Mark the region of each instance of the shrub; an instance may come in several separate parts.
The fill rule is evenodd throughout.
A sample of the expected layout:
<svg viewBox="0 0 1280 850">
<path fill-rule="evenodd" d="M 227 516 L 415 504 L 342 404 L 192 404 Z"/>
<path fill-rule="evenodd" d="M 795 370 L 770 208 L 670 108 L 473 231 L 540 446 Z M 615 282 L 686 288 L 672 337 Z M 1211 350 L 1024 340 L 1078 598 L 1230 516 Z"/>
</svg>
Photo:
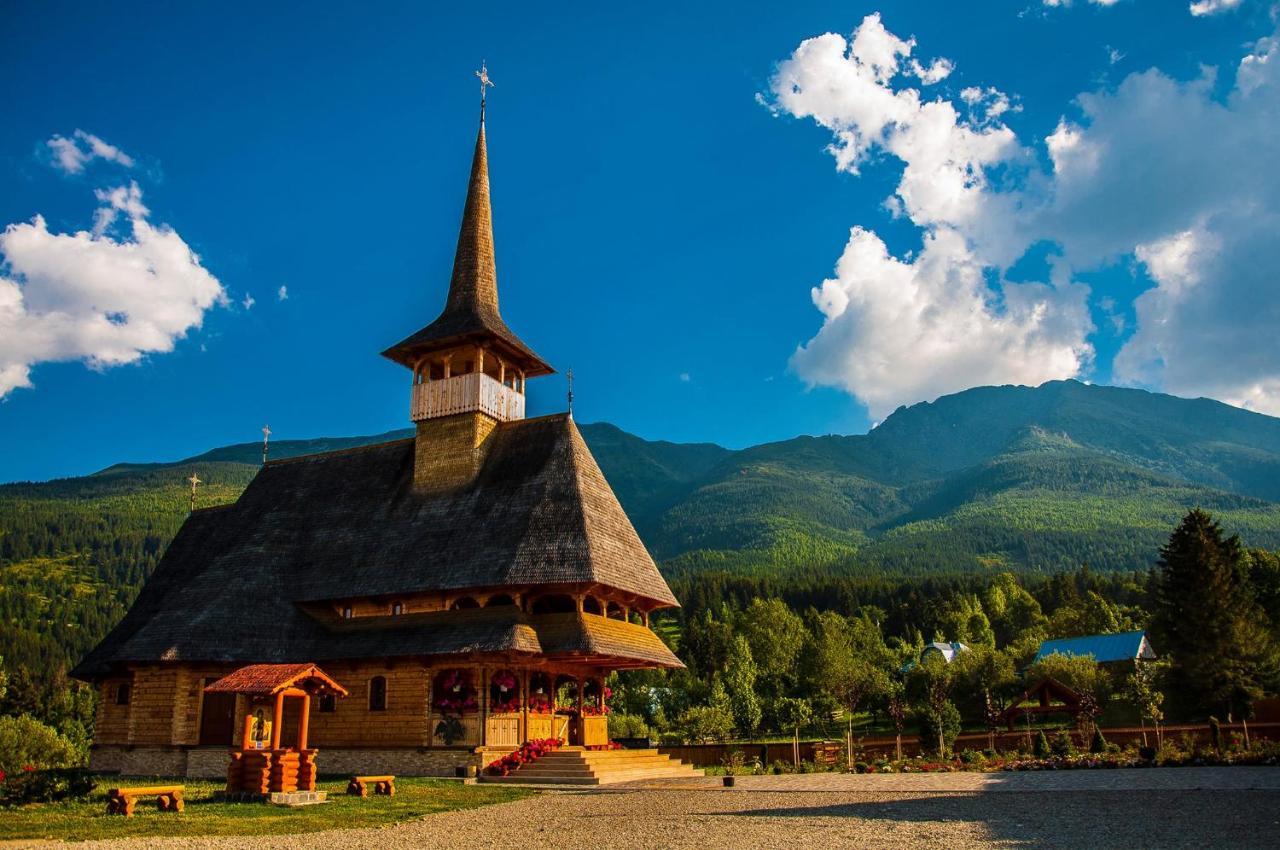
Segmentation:
<svg viewBox="0 0 1280 850">
<path fill-rule="evenodd" d="M 919 724 L 922 743 L 936 747 L 941 733 L 942 751 L 937 754 L 943 758 L 950 750 L 960 731 L 961 721 L 959 713 L 954 704 L 948 701 L 942 704 L 941 710 L 936 712 L 927 708 L 919 711 L 917 716 Z"/>
<path fill-rule="evenodd" d="M 1050 748 L 1048 739 L 1043 730 L 1041 730 L 1034 741 L 1033 752 L 1034 757 L 1038 759 L 1046 759 L 1050 754 Z"/>
<path fill-rule="evenodd" d="M 0 784 L 0 805 L 11 806 L 33 803 L 53 802 L 70 799 L 82 799 L 88 796 L 96 786 L 86 768 L 67 768 L 20 770 L 16 773 L 5 776 Z"/>
<path fill-rule="evenodd" d="M 685 740 L 695 742 L 711 742 L 727 739 L 732 734 L 734 723 L 732 715 L 724 708 L 717 706 L 696 706 L 685 711 L 680 717 L 677 724 L 681 735 Z"/>
<path fill-rule="evenodd" d="M 610 713 L 608 717 L 608 731 L 610 739 L 627 738 L 648 738 L 650 733 L 648 725 L 643 716 L 623 713 Z"/>
<path fill-rule="evenodd" d="M 1108 744 L 1100 728 L 1095 727 L 1094 733 L 1090 742 L 1089 751 L 1094 754 L 1101 754 L 1109 751 Z"/>
<path fill-rule="evenodd" d="M 73 744 L 58 734 L 56 730 L 27 715 L 17 717 L 0 717 L 0 771 L 11 776 L 23 771 L 23 767 L 44 768 L 66 768 L 79 766 L 81 758 Z"/>
<path fill-rule="evenodd" d="M 1217 753 L 1221 754 L 1224 748 L 1223 744 L 1224 740 L 1220 722 L 1216 716 L 1210 716 L 1208 720 L 1209 724 L 1211 743 L 1214 749 Z"/>
<path fill-rule="evenodd" d="M 1050 749 L 1053 755 L 1062 758 L 1067 758 L 1076 754 L 1076 748 L 1073 740 L 1069 732 L 1065 731 L 1059 731 L 1052 740 Z"/>
</svg>

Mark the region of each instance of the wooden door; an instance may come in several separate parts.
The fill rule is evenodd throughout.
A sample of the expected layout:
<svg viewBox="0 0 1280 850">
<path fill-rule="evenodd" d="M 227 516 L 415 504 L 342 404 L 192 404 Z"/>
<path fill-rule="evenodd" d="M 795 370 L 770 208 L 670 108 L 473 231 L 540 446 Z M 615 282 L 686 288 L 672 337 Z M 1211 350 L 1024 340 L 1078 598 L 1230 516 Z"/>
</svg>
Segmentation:
<svg viewBox="0 0 1280 850">
<path fill-rule="evenodd" d="M 203 745 L 229 746 L 233 744 L 235 731 L 234 727 L 236 696 L 230 693 L 205 693 L 203 697 L 198 744 Z"/>
</svg>

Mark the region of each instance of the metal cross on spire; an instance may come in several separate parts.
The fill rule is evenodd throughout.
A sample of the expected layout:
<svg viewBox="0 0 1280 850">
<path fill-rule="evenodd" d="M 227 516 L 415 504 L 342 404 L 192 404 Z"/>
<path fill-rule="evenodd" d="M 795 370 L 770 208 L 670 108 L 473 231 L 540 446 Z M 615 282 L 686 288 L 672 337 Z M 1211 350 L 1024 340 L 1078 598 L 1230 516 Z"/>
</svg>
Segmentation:
<svg viewBox="0 0 1280 850">
<path fill-rule="evenodd" d="M 195 507 L 196 495 L 198 485 L 205 482 L 198 478 L 197 474 L 193 471 L 192 475 L 186 480 L 190 483 L 191 487 L 189 505 L 189 511 L 193 512 Z"/>
<path fill-rule="evenodd" d="M 269 436 L 272 433 L 268 425 L 264 425 L 261 430 L 263 434 L 262 465 L 263 463 L 264 467 L 267 461 Z"/>
<path fill-rule="evenodd" d="M 488 76 L 486 63 L 482 60 L 482 65 L 481 69 L 475 72 L 475 76 L 479 79 L 480 83 L 481 103 L 481 120 L 484 120 L 486 101 L 486 88 L 496 86 Z"/>
<path fill-rule="evenodd" d="M 574 376 L 572 368 L 571 368 L 566 371 L 567 387 L 568 385 L 567 394 L 568 412 L 571 417 L 572 415 L 574 397 L 573 386 Z"/>
</svg>

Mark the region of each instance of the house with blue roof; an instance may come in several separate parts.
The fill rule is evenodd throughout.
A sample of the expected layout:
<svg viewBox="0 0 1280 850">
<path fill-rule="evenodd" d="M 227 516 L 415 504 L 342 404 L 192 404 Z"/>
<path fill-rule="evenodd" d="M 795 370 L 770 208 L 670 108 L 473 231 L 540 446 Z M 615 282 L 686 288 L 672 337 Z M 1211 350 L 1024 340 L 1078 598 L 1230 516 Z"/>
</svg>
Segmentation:
<svg viewBox="0 0 1280 850">
<path fill-rule="evenodd" d="M 1157 657 L 1145 631 L 1139 631 L 1048 640 L 1042 643 L 1033 661 L 1038 662 L 1053 654 L 1069 656 L 1090 656 L 1099 664 L 1153 660 Z"/>
</svg>

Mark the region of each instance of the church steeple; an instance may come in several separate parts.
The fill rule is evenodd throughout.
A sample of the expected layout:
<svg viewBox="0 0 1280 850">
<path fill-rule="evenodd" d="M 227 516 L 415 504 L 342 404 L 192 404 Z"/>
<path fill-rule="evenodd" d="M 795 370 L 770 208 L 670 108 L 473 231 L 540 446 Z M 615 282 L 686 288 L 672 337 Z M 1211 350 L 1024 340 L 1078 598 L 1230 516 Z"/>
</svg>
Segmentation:
<svg viewBox="0 0 1280 850">
<path fill-rule="evenodd" d="M 481 115 L 447 297 L 442 312 L 433 322 L 382 353 L 413 371 L 411 417 L 417 425 L 414 480 L 419 490 L 461 487 L 473 481 L 483 463 L 492 434 L 501 423 L 525 418 L 525 379 L 552 373 L 552 369 L 506 326 L 499 309 L 483 98 L 484 86 L 491 85 L 483 68 L 479 74 L 482 87 Z"/>
<path fill-rule="evenodd" d="M 466 200 L 458 239 L 445 311 L 488 313 L 498 316 L 497 276 L 494 248 L 485 127 L 482 116 L 476 141 Z"/>
<path fill-rule="evenodd" d="M 528 377 L 550 374 L 555 371 L 511 331 L 500 315 L 490 193 L 485 122 L 482 114 L 476 143 L 448 293 L 443 311 L 435 321 L 383 352 L 384 356 L 416 371 L 424 358 L 445 349 L 468 343 L 492 346 Z"/>
</svg>

